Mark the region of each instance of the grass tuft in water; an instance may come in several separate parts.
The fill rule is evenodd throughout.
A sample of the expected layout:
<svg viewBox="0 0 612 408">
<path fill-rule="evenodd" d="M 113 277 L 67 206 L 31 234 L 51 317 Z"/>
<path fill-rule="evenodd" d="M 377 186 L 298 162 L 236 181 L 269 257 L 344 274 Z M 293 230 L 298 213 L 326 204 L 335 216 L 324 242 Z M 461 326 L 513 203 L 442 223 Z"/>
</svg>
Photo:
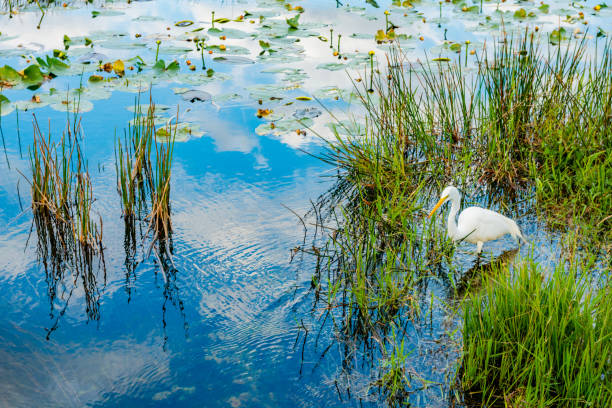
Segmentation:
<svg viewBox="0 0 612 408">
<path fill-rule="evenodd" d="M 105 272 L 104 251 L 102 240 L 102 219 L 96 220 L 92 212 L 94 199 L 91 181 L 80 143 L 80 122 L 76 118 L 72 126 L 69 122 L 59 141 L 53 141 L 50 130 L 45 137 L 34 118 L 34 137 L 30 157 L 31 178 L 29 180 L 31 187 L 33 222 L 38 237 L 37 244 L 39 260 L 45 268 L 52 303 L 56 296 L 58 283 L 62 280 L 66 271 L 72 271 L 75 281 L 79 278 L 83 281 L 88 317 L 95 319 L 99 318 L 99 296 L 94 268 L 95 260 Z"/>
<path fill-rule="evenodd" d="M 461 381 L 469 403 L 486 406 L 501 402 L 508 406 L 548 407 L 553 406 L 582 407 L 606 407 L 612 405 L 612 304 L 609 281 L 599 289 L 592 289 L 589 280 L 579 274 L 576 264 L 566 270 L 562 264 L 558 265 L 549 277 L 545 277 L 541 268 L 532 261 L 525 261 L 508 276 L 508 269 L 500 267 L 496 273 L 485 278 L 483 288 L 466 301 L 463 311 L 463 355 L 461 371 Z M 593 265 L 582 265 L 580 269 L 589 270 Z"/>
<path fill-rule="evenodd" d="M 156 128 L 155 123 L 155 105 L 151 102 L 144 114 L 138 99 L 135 106 L 135 113 L 133 122 L 125 132 L 123 142 L 117 137 L 115 153 L 115 163 L 117 178 L 117 187 L 121 200 L 123 215 L 128 229 L 133 228 L 136 219 L 145 218 L 149 220 L 149 231 L 153 232 L 153 242 L 164 243 L 171 235 L 170 187 L 172 158 L 176 127 L 167 122 L 166 127 Z"/>
</svg>

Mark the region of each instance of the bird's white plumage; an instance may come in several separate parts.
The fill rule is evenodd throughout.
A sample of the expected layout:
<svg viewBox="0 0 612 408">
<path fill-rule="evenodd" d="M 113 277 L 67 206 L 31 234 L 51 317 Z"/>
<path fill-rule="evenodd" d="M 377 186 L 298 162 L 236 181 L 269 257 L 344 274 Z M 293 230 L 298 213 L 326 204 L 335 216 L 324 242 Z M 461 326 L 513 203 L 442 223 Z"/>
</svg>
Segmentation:
<svg viewBox="0 0 612 408">
<path fill-rule="evenodd" d="M 447 225 L 447 232 L 450 238 L 456 241 L 466 241 L 477 245 L 477 251 L 481 252 L 484 242 L 497 239 L 507 234 L 512 235 L 516 240 L 520 239 L 526 242 L 521 233 L 516 223 L 511 219 L 491 210 L 479 207 L 470 207 L 465 209 L 459 216 L 456 223 L 455 218 L 459 210 L 461 197 L 459 192 L 454 186 L 448 186 L 443 191 L 440 199 L 429 215 L 431 217 L 436 210 L 447 200 L 451 200 L 451 209 L 448 216 Z"/>
</svg>

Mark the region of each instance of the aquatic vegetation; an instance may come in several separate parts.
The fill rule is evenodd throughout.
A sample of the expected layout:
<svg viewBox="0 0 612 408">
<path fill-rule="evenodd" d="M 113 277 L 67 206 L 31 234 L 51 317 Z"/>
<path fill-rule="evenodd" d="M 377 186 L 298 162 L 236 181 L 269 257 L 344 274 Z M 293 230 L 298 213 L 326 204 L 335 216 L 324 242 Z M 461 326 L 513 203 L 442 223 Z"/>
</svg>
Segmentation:
<svg viewBox="0 0 612 408">
<path fill-rule="evenodd" d="M 155 130 L 153 121 L 154 105 L 149 106 L 145 119 L 138 103 L 134 112 L 134 125 L 130 125 L 126 131 L 123 145 L 120 138 L 116 139 L 115 164 L 117 179 L 117 186 L 122 202 L 123 216 L 127 219 L 131 219 L 137 215 L 145 203 L 145 181 L 149 179 L 148 175 L 151 170 L 151 151 Z"/>
<path fill-rule="evenodd" d="M 319 199 L 312 211 L 315 227 L 312 247 L 304 246 L 299 249 L 316 257 L 317 265 L 311 283 L 316 305 L 322 308 L 321 325 L 330 319 L 339 342 L 347 344 L 343 365 L 347 372 L 354 366 L 355 350 L 360 349 L 380 370 L 380 378 L 372 380 L 366 394 L 372 399 L 375 389 L 388 404 L 400 406 L 412 393 L 422 389 L 430 381 L 426 373 L 407 372 L 403 361 L 407 352 L 397 343 L 394 334 L 407 324 L 418 326 L 428 305 L 423 304 L 422 296 L 428 286 L 427 281 L 433 276 L 447 282 L 446 271 L 439 275 L 432 275 L 432 269 L 443 261 L 452 248 L 446 244 L 443 233 L 432 224 L 424 226 L 423 220 L 426 216 L 421 195 L 432 187 L 430 177 L 424 166 L 406 161 L 406 153 L 390 133 L 378 132 L 377 126 L 384 124 L 375 116 L 378 111 L 367 111 L 368 116 L 365 136 L 346 137 L 336 132 L 321 159 L 337 167 L 339 171 L 338 181 L 330 191 Z M 365 90 L 359 93 L 363 99 L 373 98 L 371 93 Z"/>
<path fill-rule="evenodd" d="M 546 269 L 556 256 L 569 261 L 585 253 L 585 219 L 593 226 L 594 250 L 606 244 L 607 163 L 600 152 L 609 134 L 583 120 L 585 144 L 568 134 L 561 142 L 553 137 L 555 113 L 546 114 L 542 129 L 530 118 L 548 110 L 540 105 L 548 98 L 584 111 L 573 99 L 580 82 L 560 76 L 572 91 L 544 89 L 556 62 L 548 61 L 551 53 L 588 32 L 579 65 L 600 57 L 610 25 L 610 9 L 580 2 L 462 2 L 414 1 L 300 2 L 261 0 L 242 2 L 190 1 L 70 0 L 59 2 L 3 0 L 0 36 L 0 67 L 0 108 L 3 157 L 0 161 L 0 285 L 8 295 L 0 304 L 5 318 L 0 333 L 8 359 L 6 405 L 182 405 L 195 398 L 242 406 L 308 406 L 321 399 L 329 406 L 449 406 L 462 389 L 451 390 L 461 357 L 460 302 L 479 289 L 484 275 L 497 273 L 525 255 L 526 246 L 494 258 L 507 241 L 489 244 L 479 262 L 449 241 L 439 221 L 426 220 L 441 188 L 450 183 L 464 188 L 466 204 L 493 208 L 516 219 L 534 245 L 534 256 Z M 35 109 L 41 124 L 81 111 L 86 132 L 78 138 L 91 170 L 91 180 L 70 201 L 93 202 L 91 209 L 75 214 L 78 224 L 103 217 L 110 286 L 94 285 L 87 274 L 85 292 L 69 261 L 63 262 L 64 280 L 41 271 L 31 247 L 22 254 L 31 214 L 24 215 L 15 171 L 29 168 L 21 156 L 22 140 L 31 145 L 31 130 L 14 122 Z M 304 195 L 315 196 L 337 182 L 315 205 L 303 224 L 314 237 L 292 252 L 308 269 L 308 276 L 285 264 L 283 249 L 297 245 L 290 214 L 278 210 L 278 202 L 305 211 Z M 534 61 L 519 48 L 519 32 L 526 28 L 542 32 Z M 56 342 L 40 342 L 38 332 L 58 322 L 48 322 L 45 296 L 52 300 L 51 319 L 64 315 Z M 295 150 L 301 148 L 319 155 L 315 132 L 333 141 L 322 149 L 329 167 Z M 131 123 L 132 95 L 154 88 L 155 107 L 137 104 Z M 298 325 L 303 362 L 298 373 L 299 351 L 287 347 Z M 491 42 L 491 35 L 506 31 L 511 53 L 503 61 L 503 36 Z M 599 172 L 596 176 L 582 154 L 587 144 Z M 87 323 L 86 307 L 105 316 L 104 321 Z M 100 377 L 88 368 L 99 361 L 110 364 Z M 594 97 L 604 110 L 607 96 L 604 85 Z M 187 337 L 186 315 L 196 323 L 194 338 Z M 549 236 L 543 219 L 560 226 Z M 55 129 L 50 147 L 62 150 Z M 567 228 L 574 231 L 575 242 L 564 239 Z M 581 177 L 589 180 L 589 188 L 576 187 Z M 318 174 L 336 175 L 341 176 L 320 180 Z M 356 82 L 353 91 L 345 69 Z M 598 81 L 606 85 L 605 70 Z"/>
<path fill-rule="evenodd" d="M 388 86 L 380 102 L 362 95 L 362 99 L 369 111 L 374 113 L 377 132 L 402 140 L 409 158 L 423 157 L 434 167 L 444 165 L 443 173 L 461 184 L 468 182 L 485 183 L 510 195 L 520 195 L 535 187 L 536 199 L 552 223 L 566 224 L 575 218 L 575 224 L 602 232 L 609 231 L 610 193 L 610 157 L 604 153 L 609 148 L 612 93 L 610 60 L 612 52 L 609 40 L 596 55 L 586 53 L 586 39 L 579 40 L 562 48 L 554 47 L 546 53 L 542 52 L 534 35 L 530 34 L 516 40 L 506 38 L 492 51 L 483 50 L 477 72 L 463 70 L 461 63 L 430 63 L 404 68 L 401 59 L 391 57 Z"/>
<path fill-rule="evenodd" d="M 178 126 L 178 119 L 173 126 L 169 120 L 164 127 L 157 128 L 155 122 L 157 118 L 155 114 L 155 104 L 151 101 L 144 114 L 138 98 L 134 110 L 134 120 L 124 134 L 124 142 L 116 138 L 115 165 L 117 177 L 117 189 L 120 196 L 126 225 L 133 227 L 134 219 L 141 216 L 142 209 L 148 209 L 149 231 L 153 232 L 153 242 L 158 242 L 163 245 L 164 241 L 171 237 L 170 186 L 173 148 Z"/>
<path fill-rule="evenodd" d="M 174 136 L 176 133 L 176 124 L 173 129 L 169 123 L 164 130 L 164 140 L 155 144 L 156 149 L 155 162 L 149 183 L 151 194 L 151 210 L 149 217 L 156 240 L 164 240 L 170 236 L 171 230 L 170 203 L 170 190 L 171 168 L 173 153 Z M 156 135 L 160 134 L 157 131 Z"/>
<path fill-rule="evenodd" d="M 64 279 L 66 272 L 70 272 L 74 281 L 82 280 L 88 318 L 99 319 L 99 294 L 97 286 L 97 275 L 94 266 L 97 259 L 99 269 L 104 270 L 104 281 L 106 276 L 102 235 L 102 219 L 95 220 L 92 210 L 94 199 L 90 177 L 79 140 L 81 132 L 79 120 L 75 118 L 73 123 L 68 122 L 65 130 L 57 144 L 52 140 L 50 131 L 45 137 L 34 118 L 34 137 L 30 157 L 31 178 L 28 179 L 31 187 L 33 222 L 36 231 L 39 262 L 44 266 L 49 287 L 49 297 L 53 311 L 58 283 Z M 57 326 L 58 320 L 48 332 L 48 337 Z"/>
<path fill-rule="evenodd" d="M 525 260 L 510 272 L 508 268 L 497 267 L 493 274 L 485 277 L 483 288 L 470 296 L 463 306 L 463 352 L 460 380 L 467 404 L 490 405 L 500 401 L 510 406 L 530 406 L 537 407 L 560 406 L 576 407 L 583 406 L 603 407 L 612 404 L 612 365 L 610 361 L 612 350 L 612 305 L 609 282 L 604 276 L 602 285 L 593 287 L 590 276 L 581 274 L 580 270 L 588 271 L 594 265 L 570 265 L 568 269 L 562 264 L 557 265 L 550 277 L 535 261 Z"/>
<path fill-rule="evenodd" d="M 367 344 L 364 349 L 379 349 L 370 356 L 384 356 L 390 344 L 399 344 L 390 335 L 398 325 L 397 319 L 408 316 L 416 325 L 421 320 L 429 292 L 425 289 L 434 276 L 453 292 L 459 288 L 452 262 L 453 249 L 437 226 L 424 222 L 425 208 L 430 209 L 441 184 L 450 182 L 465 186 L 481 186 L 483 200 L 509 210 L 519 198 L 539 210 L 553 226 L 561 219 L 567 220 L 567 213 L 555 210 L 551 203 L 568 199 L 575 200 L 566 210 L 582 209 L 592 203 L 596 209 L 573 214 L 574 226 L 581 228 L 583 239 L 591 239 L 590 230 L 609 236 L 609 228 L 601 226 L 609 222 L 598 210 L 608 208 L 611 190 L 605 177 L 610 167 L 604 151 L 610 149 L 609 117 L 611 94 L 609 61 L 611 50 L 609 41 L 597 54 L 586 54 L 586 38 L 541 53 L 538 38 L 528 34 L 517 39 L 505 38 L 491 50 L 483 48 L 478 60 L 478 70 L 465 70 L 459 53 L 458 61 L 439 58 L 418 64 L 410 64 L 400 49 L 391 50 L 386 71 L 379 73 L 373 69 L 357 82 L 355 92 L 366 110 L 365 135 L 346 132 L 347 136 L 335 135 L 319 158 L 338 169 L 337 182 L 333 189 L 321 198 L 313 210 L 319 235 L 311 248 L 304 246 L 302 250 L 315 256 L 317 263 L 312 282 L 315 304 L 324 303 L 324 319 L 330 318 L 341 342 Z M 402 353 L 396 352 L 381 360 L 380 378 L 374 382 L 390 404 L 396 404 L 429 381 L 424 374 L 417 384 L 403 379 Z M 559 166 L 565 169 L 564 187 L 577 191 L 572 197 L 543 191 L 543 184 L 562 180 L 557 173 Z M 578 162 L 562 163 L 568 152 L 564 146 L 575 152 Z M 605 240 L 595 239 L 592 250 L 596 257 Z M 486 385 L 481 378 L 470 390 L 476 392 Z M 472 344 L 464 343 L 464 352 L 477 354 Z M 590 181 L 583 176 L 582 169 L 592 175 Z M 563 284 L 552 277 L 550 285 Z M 591 293 L 588 284 L 581 293 Z M 593 196 L 581 194 L 582 187 Z M 581 259 L 576 253 L 568 259 Z M 475 371 L 482 372 L 483 361 Z"/>
</svg>

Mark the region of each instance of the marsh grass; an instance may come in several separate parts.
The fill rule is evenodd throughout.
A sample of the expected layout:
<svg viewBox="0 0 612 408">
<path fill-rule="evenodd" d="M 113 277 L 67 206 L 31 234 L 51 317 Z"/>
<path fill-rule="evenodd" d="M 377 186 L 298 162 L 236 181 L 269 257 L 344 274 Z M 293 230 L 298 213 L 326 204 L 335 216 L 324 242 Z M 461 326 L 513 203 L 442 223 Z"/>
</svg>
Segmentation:
<svg viewBox="0 0 612 408">
<path fill-rule="evenodd" d="M 80 121 L 75 117 L 71 126 L 70 119 L 59 141 L 52 139 L 51 130 L 44 136 L 34 116 L 33 126 L 34 130 L 33 145 L 30 151 L 30 165 L 31 177 L 27 179 L 31 187 L 33 222 L 37 236 L 38 256 L 46 271 L 51 304 L 56 297 L 58 283 L 63 280 L 67 270 L 71 272 L 76 286 L 78 279 L 82 281 L 86 300 L 87 316 L 93 319 L 99 318 L 99 295 L 95 265 L 96 261 L 106 277 L 102 239 L 102 218 L 96 219 L 92 211 L 94 199 L 91 181 L 79 139 L 81 134 Z"/>
<path fill-rule="evenodd" d="M 612 361 L 612 305 L 609 280 L 601 288 L 593 287 L 587 276 L 581 275 L 579 271 L 592 269 L 593 265 L 570 265 L 569 269 L 560 263 L 549 277 L 534 261 L 526 260 L 510 273 L 507 268 L 499 267 L 497 273 L 485 276 L 482 290 L 475 292 L 463 306 L 463 344 L 464 350 L 460 377 L 467 402 L 479 406 L 492 406 L 497 403 L 509 406 L 549 407 L 554 406 L 581 407 L 606 407 L 612 405 Z"/>
<path fill-rule="evenodd" d="M 166 331 L 166 316 L 168 305 L 173 305 L 179 312 L 182 318 L 186 338 L 188 334 L 188 325 L 184 305 L 181 299 L 177 282 L 177 273 L 172 256 L 173 249 L 170 196 L 171 188 L 171 176 L 174 142 L 178 125 L 172 125 L 170 120 L 163 126 L 156 126 L 155 106 L 150 95 L 148 108 L 143 109 L 139 95 L 135 101 L 133 120 L 124 133 L 123 138 L 117 137 L 115 143 L 115 165 L 117 181 L 117 190 L 121 200 L 122 214 L 125 224 L 124 239 L 126 278 L 126 290 L 130 299 L 132 281 L 135 277 L 135 271 L 138 264 L 138 248 L 147 238 L 151 234 L 149 249 L 142 252 L 147 258 L 153 250 L 164 280 L 164 301 L 162 307 L 163 347 L 166 351 L 168 337 Z M 175 119 L 178 124 L 178 111 Z"/>
<path fill-rule="evenodd" d="M 385 167 L 389 171 L 405 172 L 407 168 L 422 172 L 432 181 L 447 180 L 459 185 L 480 185 L 491 197 L 492 202 L 503 205 L 502 196 L 516 200 L 535 196 L 537 209 L 551 225 L 579 227 L 590 233 L 609 235 L 612 225 L 612 157 L 608 153 L 612 147 L 612 51 L 609 40 L 595 52 L 589 50 L 590 43 L 584 39 L 557 46 L 547 46 L 541 39 L 527 33 L 518 39 L 504 38 L 492 47 L 483 49 L 474 69 L 465 68 L 460 63 L 428 62 L 409 64 L 398 48 L 389 54 L 387 72 L 375 78 L 375 95 L 360 90 L 359 97 L 367 110 L 368 132 L 378 148 L 383 144 L 385 151 L 380 152 L 384 160 L 394 157 L 384 154 L 400 148 L 405 154 L 405 162 Z M 342 151 L 354 141 L 337 144 Z M 380 170 L 373 168 L 358 170 L 367 174 Z"/>
<path fill-rule="evenodd" d="M 612 155 L 611 113 L 612 95 L 612 49 L 609 40 L 592 53 L 587 39 L 551 46 L 543 39 L 527 33 L 519 38 L 505 38 L 479 52 L 475 67 L 464 67 L 462 63 L 428 61 L 411 65 L 399 47 L 390 51 L 385 69 L 366 71 L 354 90 L 365 109 L 365 135 L 352 135 L 349 127 L 324 140 L 325 150 L 317 157 L 338 169 L 335 185 L 315 203 L 309 215 L 315 228 L 311 247 L 304 245 L 301 251 L 314 255 L 317 261 L 311 284 L 316 304 L 321 310 L 321 328 L 330 320 L 340 344 L 346 344 L 343 365 L 345 372 L 354 364 L 355 350 L 360 348 L 368 359 L 382 358 L 381 363 L 369 362 L 381 372 L 372 385 L 390 405 L 402 405 L 411 393 L 425 386 L 428 380 L 417 375 L 419 382 L 405 380 L 404 353 L 393 336 L 408 322 L 420 322 L 428 303 L 430 281 L 446 287 L 454 300 L 479 289 L 473 281 L 485 279 L 480 267 L 471 275 L 457 278 L 453 260 L 454 249 L 441 229 L 423 217 L 445 183 L 466 187 L 486 204 L 516 215 L 519 207 L 539 214 L 550 226 L 571 233 L 576 244 L 599 257 L 609 249 L 612 203 Z M 536 394 L 503 384 L 507 389 L 545 405 L 557 400 L 539 390 L 540 400 L 534 399 Z M 573 294 L 569 278 L 560 279 L 556 272 L 548 284 Z M 470 382 L 471 391 L 485 385 L 484 394 L 501 384 L 481 380 Z M 485 372 L 475 358 L 463 363 L 465 372 Z M 502 261 L 487 265 L 491 271 L 512 269 Z M 601 331 L 592 333 L 594 342 L 608 341 Z M 585 389 L 574 387 L 574 398 L 592 398 L 588 394 L 578 395 Z M 565 359 L 563 370 L 581 370 Z M 566 325 L 566 315 L 556 315 L 558 325 Z M 552 349 L 541 350 L 540 357 L 547 358 Z M 569 262 L 580 257 L 570 249 Z M 504 337 L 492 337 L 489 341 L 503 342 Z M 590 289 L 583 285 L 581 293 L 588 294 Z M 513 375 L 503 366 L 505 377 Z M 475 346 L 465 345 L 466 354 Z M 585 370 L 580 376 L 593 375 Z M 339 120 L 335 130 L 344 125 Z"/>
<path fill-rule="evenodd" d="M 162 252 L 166 252 L 166 241 L 171 245 L 171 236 L 172 232 L 170 202 L 171 170 L 176 127 L 168 123 L 163 127 L 157 128 L 155 124 L 155 106 L 151 100 L 146 112 L 143 112 L 138 98 L 135 104 L 134 120 L 125 132 L 122 143 L 121 138 L 116 138 L 115 163 L 117 178 L 117 189 L 121 199 L 123 216 L 126 224 L 126 238 L 135 237 L 135 221 L 145 219 L 149 221 L 147 231 L 153 234 L 152 245 L 157 242 Z"/>
</svg>

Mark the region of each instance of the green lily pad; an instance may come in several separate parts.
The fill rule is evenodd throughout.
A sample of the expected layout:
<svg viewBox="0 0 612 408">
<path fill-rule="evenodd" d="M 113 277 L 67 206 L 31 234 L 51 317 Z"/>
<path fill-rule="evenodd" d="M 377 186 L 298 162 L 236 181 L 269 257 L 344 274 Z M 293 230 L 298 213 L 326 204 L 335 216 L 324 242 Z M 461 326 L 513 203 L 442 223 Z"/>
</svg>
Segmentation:
<svg viewBox="0 0 612 408">
<path fill-rule="evenodd" d="M 210 75 L 206 72 L 196 73 L 188 72 L 190 73 L 179 73 L 174 79 L 179 82 L 184 84 L 195 85 L 201 85 L 213 82 L 222 81 L 226 80 L 231 79 L 231 76 L 227 74 L 218 72 L 214 73 L 214 75 Z"/>
<path fill-rule="evenodd" d="M 49 106 L 56 111 L 74 113 L 83 113 L 88 112 L 92 110 L 94 106 L 91 101 L 80 99 L 82 100 L 66 98 L 61 100 L 58 102 L 50 104 Z"/>
<path fill-rule="evenodd" d="M 193 103 L 196 102 L 206 102 L 211 100 L 213 96 L 209 93 L 201 90 L 191 89 L 193 90 L 189 90 L 179 93 L 183 100 Z"/>
<path fill-rule="evenodd" d="M 190 26 L 194 24 L 194 22 L 190 20 L 183 20 L 176 22 L 174 25 L 178 27 L 186 27 Z"/>
<path fill-rule="evenodd" d="M 346 65 L 341 63 L 323 63 L 325 64 L 320 64 L 315 68 L 320 69 L 332 71 L 336 71 L 341 70 L 346 68 Z"/>
<path fill-rule="evenodd" d="M 34 89 L 41 85 L 44 80 L 44 78 L 39 66 L 37 65 L 31 65 L 23 70 L 23 82 L 27 85 L 29 89 Z"/>
<path fill-rule="evenodd" d="M 256 62 L 246 57 L 227 55 L 229 56 L 225 56 L 215 57 L 213 60 L 216 62 L 230 64 L 237 64 L 241 65 L 248 64 L 252 64 Z"/>
<path fill-rule="evenodd" d="M 7 65 L 4 65 L 4 66 L 0 68 L 0 81 L 2 81 L 10 83 L 15 84 L 21 81 L 21 76 L 16 70 L 11 67 Z"/>
<path fill-rule="evenodd" d="M 244 31 L 238 29 L 226 27 L 225 28 L 212 30 L 208 30 L 208 33 L 216 37 L 225 36 L 232 39 L 242 39 L 252 37 L 253 35 Z"/>
<path fill-rule="evenodd" d="M 288 24 L 290 28 L 295 30 L 298 29 L 299 24 L 299 20 L 300 14 L 296 14 L 294 17 L 285 19 L 287 24 Z"/>
<path fill-rule="evenodd" d="M 116 16 L 124 15 L 126 13 L 116 10 L 112 10 L 107 9 L 103 10 L 94 10 L 91 12 L 92 18 L 95 18 L 105 16 L 109 17 Z"/>
<path fill-rule="evenodd" d="M 0 116 L 4 116 L 8 115 L 14 111 L 15 109 L 14 105 L 15 104 L 3 102 L 5 103 L 0 103 Z"/>
<path fill-rule="evenodd" d="M 148 22 L 159 21 L 164 21 L 164 18 L 163 18 L 159 16 L 146 15 L 142 15 L 131 20 L 134 21 Z"/>
<path fill-rule="evenodd" d="M 261 136 L 271 134 L 278 136 L 299 130 L 302 130 L 314 126 L 314 122 L 311 118 L 306 118 L 302 120 L 294 119 L 286 119 L 270 122 L 263 123 L 256 128 L 255 131 L 256 134 Z"/>
</svg>

